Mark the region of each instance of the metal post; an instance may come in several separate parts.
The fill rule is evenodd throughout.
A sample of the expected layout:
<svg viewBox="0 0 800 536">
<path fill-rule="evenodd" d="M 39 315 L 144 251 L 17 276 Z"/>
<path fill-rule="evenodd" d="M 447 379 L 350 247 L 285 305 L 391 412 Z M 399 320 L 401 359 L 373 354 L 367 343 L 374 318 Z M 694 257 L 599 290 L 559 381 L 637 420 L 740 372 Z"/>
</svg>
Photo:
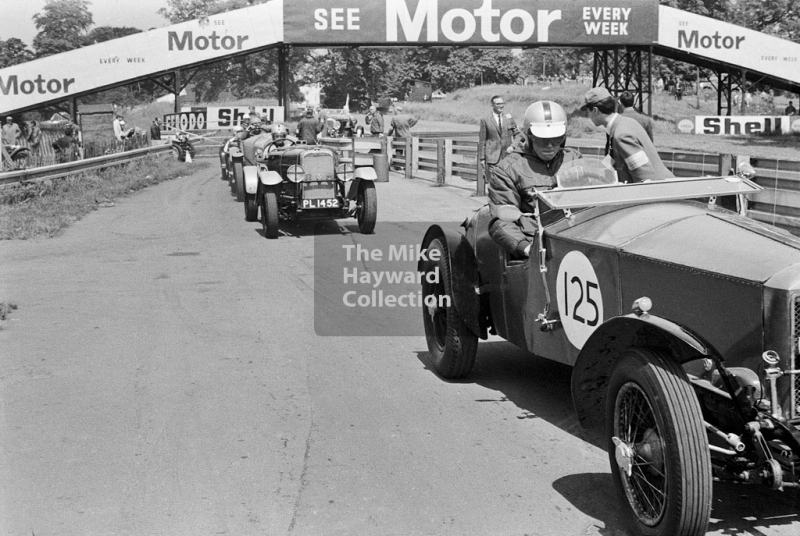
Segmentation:
<svg viewBox="0 0 800 536">
<path fill-rule="evenodd" d="M 180 68 L 174 71 L 173 81 L 174 105 L 174 113 L 180 113 L 180 96 L 181 88 L 180 79 L 181 73 Z"/>
</svg>

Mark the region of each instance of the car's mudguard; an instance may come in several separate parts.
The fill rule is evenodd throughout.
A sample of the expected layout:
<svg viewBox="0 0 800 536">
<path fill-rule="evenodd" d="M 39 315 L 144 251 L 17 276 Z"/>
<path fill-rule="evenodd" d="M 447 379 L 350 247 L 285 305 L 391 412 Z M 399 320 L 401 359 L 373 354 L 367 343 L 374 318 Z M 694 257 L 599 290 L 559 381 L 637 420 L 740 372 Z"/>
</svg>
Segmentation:
<svg viewBox="0 0 800 536">
<path fill-rule="evenodd" d="M 238 146 L 231 145 L 228 149 L 228 154 L 229 154 L 231 158 L 242 158 L 243 154 L 241 148 Z"/>
<path fill-rule="evenodd" d="M 425 234 L 421 246 L 425 251 L 431 242 L 437 238 L 442 238 L 447 248 L 448 258 L 452 279 L 453 305 L 467 326 L 475 335 L 485 339 L 487 335 L 485 326 L 482 330 L 480 323 L 480 296 L 477 292 L 479 281 L 475 255 L 471 244 L 463 233 L 436 225 L 432 225 Z M 424 260 L 420 259 L 418 263 L 418 271 L 424 271 Z"/>
<path fill-rule="evenodd" d="M 721 360 L 721 356 L 703 339 L 679 325 L 660 317 L 649 314 L 638 315 L 631 314 L 612 318 L 600 325 L 588 339 L 579 353 L 572 372 L 571 389 L 574 407 L 581 425 L 588 430 L 602 429 L 605 424 L 605 411 L 608 382 L 616 360 L 626 349 L 635 347 L 659 348 L 675 358 L 681 364 L 704 357 L 713 357 Z"/>
<path fill-rule="evenodd" d="M 244 166 L 244 177 L 245 189 L 246 193 L 251 194 L 256 194 L 258 190 L 259 175 L 257 166 Z"/>
<path fill-rule="evenodd" d="M 377 173 L 373 167 L 363 166 L 365 167 L 357 167 L 354 171 L 354 180 L 368 180 L 373 181 L 377 180 Z"/>
<path fill-rule="evenodd" d="M 350 183 L 347 195 L 347 199 L 356 199 L 360 182 L 364 180 L 373 182 L 378 178 L 374 168 L 368 167 L 360 167 L 355 169 L 353 179 Z"/>
<path fill-rule="evenodd" d="M 282 182 L 282 178 L 280 174 L 276 171 L 269 170 L 265 167 L 258 167 L 258 173 L 259 181 L 263 184 L 269 186 L 280 184 Z"/>
</svg>

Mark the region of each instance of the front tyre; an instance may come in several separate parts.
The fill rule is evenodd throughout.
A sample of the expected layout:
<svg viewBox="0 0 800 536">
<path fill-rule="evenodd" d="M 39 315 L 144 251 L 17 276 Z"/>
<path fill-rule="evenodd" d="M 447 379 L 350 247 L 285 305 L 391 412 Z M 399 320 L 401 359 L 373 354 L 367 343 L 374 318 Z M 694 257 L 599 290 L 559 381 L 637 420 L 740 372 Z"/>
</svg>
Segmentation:
<svg viewBox="0 0 800 536">
<path fill-rule="evenodd" d="M 466 325 L 454 306 L 453 297 L 453 286 L 447 247 L 443 239 L 437 238 L 428 245 L 429 257 L 438 258 L 438 262 L 430 259 L 425 261 L 422 287 L 423 301 L 422 307 L 424 328 L 428 347 L 436 372 L 443 378 L 452 379 L 464 377 L 472 370 L 477 352 L 478 338 Z M 438 277 L 426 276 L 438 270 Z"/>
<path fill-rule="evenodd" d="M 184 162 L 185 160 L 185 153 L 183 149 L 179 146 L 177 145 L 173 145 L 172 147 L 172 151 L 176 158 L 178 162 Z"/>
<path fill-rule="evenodd" d="M 634 348 L 622 354 L 612 371 L 607 400 L 607 442 L 612 475 L 618 495 L 625 507 L 625 513 L 635 534 L 650 536 L 699 536 L 706 533 L 710 514 L 712 494 L 712 476 L 707 438 L 697 398 L 681 366 L 664 353 L 648 349 Z"/>
<path fill-rule="evenodd" d="M 236 200 L 239 202 L 243 202 L 245 193 L 244 186 L 244 182 L 243 163 L 241 159 L 236 159 L 233 164 L 233 173 L 234 177 L 233 184 L 234 193 L 236 194 Z"/>
<path fill-rule="evenodd" d="M 362 234 L 369 234 L 373 233 L 377 218 L 377 193 L 373 182 L 361 180 L 359 187 L 356 202 L 356 211 L 359 230 Z"/>
<path fill-rule="evenodd" d="M 274 239 L 278 237 L 279 223 L 278 203 L 277 192 L 274 187 L 266 187 L 263 195 L 262 216 L 262 224 L 265 237 L 269 239 Z"/>
<path fill-rule="evenodd" d="M 257 195 L 245 192 L 244 208 L 245 214 L 245 221 L 252 222 L 257 221 L 258 217 L 258 210 Z"/>
</svg>

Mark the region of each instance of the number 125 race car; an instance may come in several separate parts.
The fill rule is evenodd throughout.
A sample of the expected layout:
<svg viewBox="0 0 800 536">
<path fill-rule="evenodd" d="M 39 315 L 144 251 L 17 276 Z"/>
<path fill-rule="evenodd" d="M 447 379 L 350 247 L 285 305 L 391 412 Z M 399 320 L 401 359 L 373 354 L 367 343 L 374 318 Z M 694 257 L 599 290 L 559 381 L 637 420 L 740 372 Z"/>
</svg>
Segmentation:
<svg viewBox="0 0 800 536">
<path fill-rule="evenodd" d="M 798 487 L 800 474 L 800 239 L 744 216 L 744 195 L 760 189 L 745 171 L 736 176 L 692 178 L 621 184 L 580 159 L 572 169 L 563 169 L 553 190 L 531 192 L 535 214 L 523 214 L 515 207 L 481 208 L 458 231 L 436 225 L 428 229 L 421 247 L 440 253 L 418 263 L 423 273 L 439 269 L 440 279 L 423 277 L 422 294 L 438 298 L 424 301 L 423 318 L 428 346 L 436 372 L 444 378 L 464 377 L 473 368 L 478 340 L 496 334 L 534 354 L 572 366 L 572 398 L 581 426 L 604 435 L 616 490 L 635 534 L 671 536 L 705 534 L 710 519 L 713 479 L 765 486 L 774 490 Z M 495 217 L 507 222 L 532 217 L 538 230 L 529 258 L 514 259 L 487 232 Z M 737 201 L 740 210 L 723 209 L 716 199 Z"/>
</svg>

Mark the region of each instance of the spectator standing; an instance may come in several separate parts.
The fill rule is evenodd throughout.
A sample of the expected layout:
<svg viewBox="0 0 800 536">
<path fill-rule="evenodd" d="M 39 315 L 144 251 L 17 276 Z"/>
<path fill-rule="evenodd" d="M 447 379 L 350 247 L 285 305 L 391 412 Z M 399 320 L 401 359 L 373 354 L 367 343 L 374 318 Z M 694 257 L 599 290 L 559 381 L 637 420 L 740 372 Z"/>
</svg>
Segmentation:
<svg viewBox="0 0 800 536">
<path fill-rule="evenodd" d="M 403 139 L 412 137 L 411 129 L 418 121 L 416 117 L 401 114 L 404 108 L 400 105 L 395 106 L 395 115 L 392 119 L 390 128 L 387 135 L 391 136 L 394 135 L 395 139 Z M 396 148 L 397 157 L 404 158 L 405 154 L 404 148 Z"/>
<path fill-rule="evenodd" d="M 395 107 L 395 115 L 392 119 L 388 135 L 393 135 L 397 138 L 406 138 L 412 136 L 410 129 L 418 122 L 417 118 L 407 115 L 401 115 L 403 107 L 399 105 Z"/>
<path fill-rule="evenodd" d="M 515 137 L 519 132 L 512 115 L 504 113 L 504 99 L 496 94 L 491 99 L 492 111 L 479 121 L 478 159 L 483 165 L 488 183 L 491 178 L 491 171 L 510 150 Z"/>
<path fill-rule="evenodd" d="M 52 144 L 56 154 L 56 158 L 58 163 L 68 162 L 76 160 L 78 156 L 78 149 L 77 142 L 73 136 L 73 132 L 72 128 L 67 128 L 64 133 L 64 136 L 61 137 Z"/>
<path fill-rule="evenodd" d="M 21 130 L 19 126 L 14 122 L 12 117 L 8 116 L 5 123 L 2 127 L 2 139 L 4 144 L 11 145 L 17 145 L 19 139 L 21 135 Z"/>
<path fill-rule="evenodd" d="M 156 141 L 161 140 L 161 129 L 159 117 L 155 117 L 150 127 L 150 139 Z"/>
<path fill-rule="evenodd" d="M 586 92 L 581 110 L 588 111 L 589 118 L 595 125 L 604 127 L 607 135 L 606 153 L 612 160 L 620 182 L 634 183 L 675 177 L 664 165 L 654 145 L 641 125 L 633 119 L 616 113 L 617 103 L 605 87 L 596 87 Z"/>
<path fill-rule="evenodd" d="M 651 140 L 654 140 L 653 131 L 653 120 L 649 117 L 636 111 L 633 107 L 635 99 L 634 95 L 630 91 L 625 91 L 620 96 L 620 102 L 623 108 L 622 115 L 635 119 L 644 129 Z"/>
<path fill-rule="evenodd" d="M 793 105 L 793 103 L 790 99 L 788 106 L 784 109 L 784 114 L 790 116 L 795 115 L 797 114 L 797 110 Z"/>
<path fill-rule="evenodd" d="M 384 121 L 383 114 L 378 110 L 376 105 L 371 105 L 368 113 L 365 119 L 366 122 L 369 126 L 371 136 L 383 136 L 384 132 Z"/>
<path fill-rule="evenodd" d="M 300 140 L 305 142 L 310 145 L 317 144 L 317 136 L 322 130 L 322 125 L 314 116 L 314 112 L 312 108 L 308 108 L 305 113 L 305 117 L 298 123 L 297 130 L 297 134 Z"/>
<path fill-rule="evenodd" d="M 133 133 L 133 129 L 125 129 L 125 122 L 122 117 L 119 113 L 115 118 L 113 122 L 114 135 L 117 141 L 122 142 L 127 138 Z"/>
<path fill-rule="evenodd" d="M 43 134 L 38 121 L 32 120 L 28 135 L 28 143 L 31 150 L 32 154 L 39 155 L 41 148 L 41 143 Z"/>
<path fill-rule="evenodd" d="M 254 106 L 249 106 L 248 111 L 248 116 L 250 124 L 254 124 L 261 123 L 262 119 L 261 115 L 257 113 Z"/>
</svg>

